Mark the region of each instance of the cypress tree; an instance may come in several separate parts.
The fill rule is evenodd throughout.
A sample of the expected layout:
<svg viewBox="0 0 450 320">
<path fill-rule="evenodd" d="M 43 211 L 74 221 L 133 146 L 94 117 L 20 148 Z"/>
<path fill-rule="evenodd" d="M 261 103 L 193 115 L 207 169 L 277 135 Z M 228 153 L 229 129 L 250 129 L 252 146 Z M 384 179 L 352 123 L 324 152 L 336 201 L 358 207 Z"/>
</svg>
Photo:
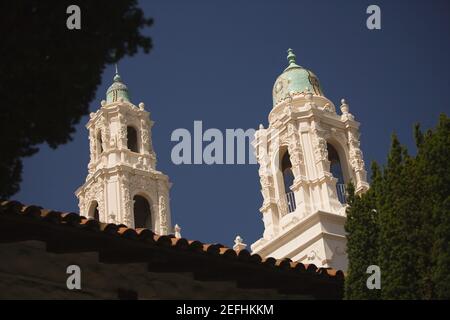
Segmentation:
<svg viewBox="0 0 450 320">
<path fill-rule="evenodd" d="M 380 290 L 367 290 L 365 284 L 368 275 L 364 273 L 369 264 L 378 264 L 381 268 L 381 299 L 450 299 L 450 125 L 450 119 L 442 114 L 435 130 L 429 130 L 423 135 L 418 124 L 414 127 L 414 133 L 418 152 L 415 158 L 410 156 L 394 134 L 387 164 L 382 173 L 374 162 L 372 169 L 372 185 L 369 191 L 361 196 L 354 195 L 354 190 L 350 188 L 347 228 L 349 267 L 345 285 L 345 298 L 350 299 L 375 299 L 380 297 Z"/>
<path fill-rule="evenodd" d="M 417 189 L 420 178 L 415 169 L 414 159 L 409 156 L 406 150 L 400 143 L 395 135 L 393 135 L 391 148 L 385 173 L 384 189 L 382 203 L 379 213 L 380 243 L 379 249 L 380 265 L 382 277 L 382 299 L 420 299 L 420 279 L 419 275 L 422 258 L 419 243 L 421 239 L 420 229 L 422 222 L 422 217 L 420 204 L 417 200 L 418 193 Z"/>
<path fill-rule="evenodd" d="M 377 195 L 380 173 L 377 165 L 373 162 L 372 169 L 372 179 L 374 183 L 369 191 L 362 195 L 355 195 L 353 183 L 348 185 L 348 198 L 347 219 L 345 227 L 347 234 L 347 252 L 349 259 L 349 267 L 345 283 L 345 299 L 379 299 L 379 290 L 369 290 L 366 284 L 367 278 L 370 276 L 365 272 L 370 265 L 378 265 L 378 237 L 377 214 L 376 206 L 377 202 Z"/>
<path fill-rule="evenodd" d="M 424 284 L 423 294 L 425 298 L 450 299 L 450 161 L 449 157 L 450 153 L 450 119 L 445 115 L 441 115 L 437 126 L 435 130 L 429 130 L 424 136 L 420 131 L 419 127 L 416 125 L 416 142 L 418 145 L 418 153 L 416 159 L 416 166 L 422 178 L 422 209 L 424 213 L 423 234 L 423 238 L 430 240 L 422 250 L 427 250 L 427 263 L 426 268 L 423 272 L 428 276 L 423 280 Z"/>
</svg>

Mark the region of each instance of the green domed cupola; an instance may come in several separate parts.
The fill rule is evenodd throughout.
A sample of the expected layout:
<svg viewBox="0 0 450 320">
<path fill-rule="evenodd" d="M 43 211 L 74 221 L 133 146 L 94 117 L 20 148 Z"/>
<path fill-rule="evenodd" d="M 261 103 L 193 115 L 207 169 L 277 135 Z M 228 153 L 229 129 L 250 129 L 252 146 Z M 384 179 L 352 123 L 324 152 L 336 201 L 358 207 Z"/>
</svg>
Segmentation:
<svg viewBox="0 0 450 320">
<path fill-rule="evenodd" d="M 113 84 L 108 88 L 106 102 L 109 103 L 116 102 L 120 100 L 120 98 L 123 98 L 125 102 L 126 101 L 130 101 L 128 90 L 127 86 L 123 83 L 121 78 L 118 72 L 117 65 L 116 66 L 116 71 L 115 75 L 113 79 Z"/>
<path fill-rule="evenodd" d="M 296 64 L 296 56 L 292 49 L 288 49 L 288 54 L 287 58 L 289 65 L 277 79 L 273 88 L 273 104 L 275 105 L 282 100 L 289 96 L 290 93 L 304 93 L 307 89 L 314 94 L 322 96 L 323 93 L 316 75 L 310 71 Z"/>
</svg>

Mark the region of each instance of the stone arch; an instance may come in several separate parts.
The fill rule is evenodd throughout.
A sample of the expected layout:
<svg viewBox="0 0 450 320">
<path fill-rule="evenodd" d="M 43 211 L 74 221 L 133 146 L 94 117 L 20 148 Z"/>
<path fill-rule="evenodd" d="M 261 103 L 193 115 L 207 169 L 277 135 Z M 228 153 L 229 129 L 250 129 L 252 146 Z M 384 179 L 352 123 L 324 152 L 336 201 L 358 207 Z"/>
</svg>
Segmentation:
<svg viewBox="0 0 450 320">
<path fill-rule="evenodd" d="M 280 160 L 280 167 L 283 180 L 283 184 L 285 197 L 283 201 L 286 201 L 285 205 L 287 206 L 287 213 L 290 213 L 296 210 L 296 202 L 294 193 L 291 189 L 294 182 L 294 174 L 292 168 L 291 157 L 287 148 L 283 152 L 283 154 Z"/>
<path fill-rule="evenodd" d="M 290 188 L 294 181 L 294 175 L 292 169 L 291 157 L 289 153 L 287 144 L 282 144 L 274 153 L 272 159 L 271 158 L 272 164 L 271 163 L 274 180 L 275 188 L 276 195 L 278 199 L 278 203 L 279 213 L 282 216 L 288 213 L 295 211 L 296 207 L 296 202 L 294 194 Z"/>
<path fill-rule="evenodd" d="M 155 215 L 153 211 L 153 203 L 149 197 L 142 193 L 136 193 L 133 197 L 133 212 L 134 228 L 146 228 L 154 230 L 155 220 Z"/>
<path fill-rule="evenodd" d="M 102 135 L 101 130 L 98 130 L 96 134 L 97 153 L 97 157 L 99 157 L 103 151 L 103 146 Z"/>
<path fill-rule="evenodd" d="M 130 151 L 138 153 L 139 151 L 138 135 L 138 131 L 135 127 L 131 125 L 127 125 L 127 147 Z"/>
<path fill-rule="evenodd" d="M 335 150 L 336 151 L 339 158 L 341 167 L 342 173 L 343 182 L 341 183 L 347 184 L 352 181 L 354 181 L 354 178 L 351 170 L 349 166 L 348 155 L 345 149 L 339 141 L 335 139 L 331 138 L 327 140 L 327 148 L 328 150 L 328 145 L 331 145 Z M 329 153 L 328 158 L 329 160 L 330 155 Z M 331 173 L 331 169 L 330 167 L 330 171 Z"/>
<path fill-rule="evenodd" d="M 281 169 L 281 161 L 282 157 L 287 149 L 288 149 L 287 145 L 281 145 L 275 150 L 274 150 L 271 161 L 271 167 L 273 175 L 274 181 L 274 185 L 277 198 L 281 198 L 285 194 L 284 183 L 283 177 Z"/>
<path fill-rule="evenodd" d="M 337 179 L 336 184 L 336 189 L 337 195 L 339 202 L 344 203 L 346 202 L 346 186 L 349 182 L 354 181 L 352 173 L 350 169 L 346 154 L 344 149 L 340 143 L 335 140 L 331 139 L 327 141 L 328 160 L 330 164 L 330 168 L 329 170 L 333 177 Z"/>
<path fill-rule="evenodd" d="M 99 213 L 99 205 L 97 201 L 95 200 L 94 200 L 90 203 L 89 207 L 88 216 L 89 218 L 94 219 L 98 221 L 100 220 Z"/>
<path fill-rule="evenodd" d="M 330 163 L 330 170 L 328 170 L 332 173 L 333 177 L 337 179 L 337 183 L 340 184 L 345 184 L 345 182 L 341 160 L 338 152 L 331 143 L 327 143 L 327 146 L 328 160 Z"/>
<path fill-rule="evenodd" d="M 284 192 L 287 193 L 291 191 L 290 187 L 293 185 L 294 179 L 294 175 L 292 169 L 292 164 L 290 159 L 290 155 L 288 149 L 286 148 L 283 152 L 280 161 L 280 166 L 281 173 L 283 178 Z"/>
</svg>

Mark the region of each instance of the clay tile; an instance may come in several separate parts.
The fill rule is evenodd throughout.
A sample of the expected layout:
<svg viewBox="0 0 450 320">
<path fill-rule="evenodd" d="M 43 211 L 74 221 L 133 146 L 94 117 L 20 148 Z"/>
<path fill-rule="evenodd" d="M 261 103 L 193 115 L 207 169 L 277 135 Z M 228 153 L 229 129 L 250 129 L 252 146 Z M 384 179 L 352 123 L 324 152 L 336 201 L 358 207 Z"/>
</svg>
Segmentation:
<svg viewBox="0 0 450 320">
<path fill-rule="evenodd" d="M 318 268 L 316 271 L 317 274 L 322 276 L 324 277 L 328 277 L 330 276 L 327 269 L 329 268 L 320 267 L 322 268 Z"/>
<path fill-rule="evenodd" d="M 337 274 L 336 273 L 337 270 L 329 268 L 324 268 L 329 276 L 333 277 Z"/>
<path fill-rule="evenodd" d="M 1 204 L 2 211 L 8 214 L 20 214 L 21 210 L 22 212 L 23 204 L 17 201 L 3 201 Z"/>
<path fill-rule="evenodd" d="M 57 224 L 61 223 L 62 219 L 61 214 L 61 212 L 54 211 L 50 210 L 41 210 L 41 217 L 46 221 L 48 221 Z"/>
<path fill-rule="evenodd" d="M 80 224 L 85 224 L 89 219 L 84 216 L 80 215 Z"/>
<path fill-rule="evenodd" d="M 24 215 L 35 218 L 39 218 L 41 217 L 41 213 L 42 207 L 31 205 L 29 206 L 27 206 L 23 207 L 22 212 Z"/>
<path fill-rule="evenodd" d="M 67 212 L 69 213 L 62 213 L 61 216 L 62 221 L 70 225 L 74 226 L 79 224 L 81 219 L 80 220 L 80 216 L 76 213 L 72 212 Z"/>
<path fill-rule="evenodd" d="M 136 231 L 139 240 L 142 241 L 154 243 L 154 233 L 150 230 L 146 228 L 137 228 Z"/>
<path fill-rule="evenodd" d="M 193 240 L 189 240 L 188 242 L 189 246 L 189 249 L 195 251 L 203 251 L 203 243 L 199 242 L 201 241 Z"/>
<path fill-rule="evenodd" d="M 290 262 L 291 268 L 295 270 L 296 271 L 305 272 L 306 270 L 306 268 L 304 264 L 299 262 Z"/>
<path fill-rule="evenodd" d="M 277 261 L 276 259 L 272 257 L 267 257 L 269 258 L 265 258 L 262 262 L 262 264 L 266 266 L 273 267 L 275 266 Z"/>
<path fill-rule="evenodd" d="M 99 231 L 103 231 L 106 227 L 106 226 L 109 224 L 104 222 L 98 221 L 99 229 Z"/>
<path fill-rule="evenodd" d="M 208 248 L 213 244 L 208 244 L 204 243 L 203 246 L 202 250 L 205 252 L 209 249 Z"/>
<path fill-rule="evenodd" d="M 246 261 L 250 260 L 251 255 L 249 251 L 245 249 L 242 249 L 235 253 L 237 253 L 237 257 L 242 260 L 246 260 Z"/>
<path fill-rule="evenodd" d="M 189 248 L 189 244 L 187 240 L 183 238 L 174 238 L 176 237 L 172 238 L 171 237 L 172 245 L 180 249 L 187 249 Z"/>
<path fill-rule="evenodd" d="M 308 272 L 315 273 L 317 269 L 316 265 L 312 264 L 305 264 L 306 271 Z"/>
<path fill-rule="evenodd" d="M 223 247 L 219 248 L 219 254 L 223 255 L 227 250 L 228 250 L 230 249 L 226 247 Z"/>
<path fill-rule="evenodd" d="M 224 247 L 223 246 L 219 244 L 204 244 L 203 247 L 203 251 L 207 252 L 208 254 L 219 255 L 220 253 L 220 248 Z"/>
<path fill-rule="evenodd" d="M 342 270 L 338 270 L 336 271 L 335 272 L 334 277 L 340 280 L 343 280 L 345 277 L 345 275 L 343 271 Z"/>
<path fill-rule="evenodd" d="M 283 258 L 285 259 L 280 259 L 276 261 L 275 265 L 280 268 L 286 270 L 292 269 L 291 268 L 291 259 L 287 258 Z"/>
<path fill-rule="evenodd" d="M 254 263 L 261 263 L 262 261 L 262 259 L 260 255 L 256 254 L 252 254 L 250 257 L 250 260 L 248 260 Z"/>
<path fill-rule="evenodd" d="M 98 231 L 100 230 L 100 226 L 98 221 L 94 219 L 82 219 L 79 224 L 88 230 L 93 231 Z"/>
<path fill-rule="evenodd" d="M 227 258 L 233 259 L 237 257 L 236 251 L 230 248 L 224 247 L 222 248 L 220 248 L 219 251 L 220 255 L 221 255 Z"/>
<path fill-rule="evenodd" d="M 157 245 L 166 247 L 170 247 L 172 246 L 172 242 L 170 237 L 165 235 L 156 235 L 155 233 L 154 238 L 154 239 Z"/>
<path fill-rule="evenodd" d="M 119 227 L 115 224 L 111 223 L 109 224 L 102 224 L 100 229 L 103 233 L 113 235 L 117 235 L 118 233 Z"/>
<path fill-rule="evenodd" d="M 122 227 L 118 229 L 118 234 L 122 237 L 127 239 L 134 240 L 138 237 L 136 232 L 134 229 L 123 227 Z"/>
<path fill-rule="evenodd" d="M 220 243 L 215 243 L 214 245 L 218 247 L 218 248 L 222 248 L 226 247 L 226 246 Z"/>
<path fill-rule="evenodd" d="M 333 277 L 335 277 L 339 271 L 340 273 L 341 271 L 335 269 L 329 268 L 323 268 L 328 275 L 328 276 Z"/>
</svg>

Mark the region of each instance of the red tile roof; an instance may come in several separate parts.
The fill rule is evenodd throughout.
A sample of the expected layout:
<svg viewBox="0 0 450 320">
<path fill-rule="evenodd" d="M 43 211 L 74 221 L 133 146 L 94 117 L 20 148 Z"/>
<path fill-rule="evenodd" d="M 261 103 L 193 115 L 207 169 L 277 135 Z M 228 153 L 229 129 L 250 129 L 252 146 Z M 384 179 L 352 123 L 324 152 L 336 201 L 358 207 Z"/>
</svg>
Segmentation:
<svg viewBox="0 0 450 320">
<path fill-rule="evenodd" d="M 286 259 L 263 258 L 246 250 L 237 252 L 220 244 L 207 244 L 170 235 L 165 236 L 154 234 L 150 229 L 131 229 L 124 225 L 108 224 L 89 219 L 74 213 L 65 213 L 44 209 L 34 205 L 26 206 L 16 201 L 0 201 L 0 243 L 33 240 L 46 241 L 47 251 L 60 253 L 98 251 L 100 263 L 132 263 L 137 262 L 148 263 L 148 270 L 152 272 L 192 272 L 196 280 L 225 280 L 236 281 L 238 286 L 244 288 L 273 288 L 285 293 L 312 295 L 317 298 L 325 298 L 338 299 L 342 297 L 344 275 L 342 271 L 324 268 L 318 268 L 312 264 L 308 265 Z"/>
</svg>

